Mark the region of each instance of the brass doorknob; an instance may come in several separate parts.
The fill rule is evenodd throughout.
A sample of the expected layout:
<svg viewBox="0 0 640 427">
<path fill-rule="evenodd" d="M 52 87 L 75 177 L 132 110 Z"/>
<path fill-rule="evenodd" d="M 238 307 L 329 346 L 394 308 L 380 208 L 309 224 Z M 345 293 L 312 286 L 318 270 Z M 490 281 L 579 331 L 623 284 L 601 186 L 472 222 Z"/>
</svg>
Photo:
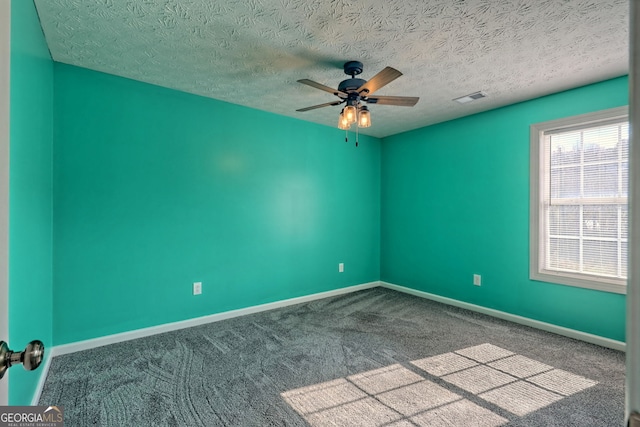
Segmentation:
<svg viewBox="0 0 640 427">
<path fill-rule="evenodd" d="M 3 341 L 0 341 L 0 379 L 4 376 L 5 372 L 12 366 L 16 364 L 23 364 L 23 367 L 27 370 L 34 370 L 40 365 L 43 359 L 45 350 L 44 345 L 41 341 L 35 340 L 30 342 L 22 352 L 15 352 L 9 349 L 7 343 Z"/>
</svg>

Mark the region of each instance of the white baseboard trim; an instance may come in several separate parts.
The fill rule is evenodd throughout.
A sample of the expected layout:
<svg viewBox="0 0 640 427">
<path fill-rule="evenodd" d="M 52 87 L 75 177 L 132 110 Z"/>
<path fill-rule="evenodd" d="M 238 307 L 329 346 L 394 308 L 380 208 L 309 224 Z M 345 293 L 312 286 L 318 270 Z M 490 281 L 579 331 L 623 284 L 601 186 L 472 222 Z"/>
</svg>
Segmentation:
<svg viewBox="0 0 640 427">
<path fill-rule="evenodd" d="M 381 281 L 380 286 L 390 289 L 454 306 L 489 315 L 498 318 L 564 336 L 624 352 L 627 345 L 623 342 L 591 334 L 520 316 L 512 314 L 441 296 Z"/>
<path fill-rule="evenodd" d="M 366 283 L 329 291 L 258 305 L 240 309 L 223 312 L 191 319 L 125 332 L 53 347 L 50 353 L 52 357 L 90 349 L 158 334 L 220 321 L 241 316 L 247 315 L 293 305 L 340 295 L 381 286 L 379 281 Z"/>
<path fill-rule="evenodd" d="M 39 402 L 46 379 L 48 375 L 49 370 L 53 356 L 51 353 L 53 352 L 53 346 L 50 352 L 45 351 L 45 358 L 44 362 L 41 367 L 40 377 L 33 397 L 31 402 L 31 406 L 37 406 Z"/>
</svg>

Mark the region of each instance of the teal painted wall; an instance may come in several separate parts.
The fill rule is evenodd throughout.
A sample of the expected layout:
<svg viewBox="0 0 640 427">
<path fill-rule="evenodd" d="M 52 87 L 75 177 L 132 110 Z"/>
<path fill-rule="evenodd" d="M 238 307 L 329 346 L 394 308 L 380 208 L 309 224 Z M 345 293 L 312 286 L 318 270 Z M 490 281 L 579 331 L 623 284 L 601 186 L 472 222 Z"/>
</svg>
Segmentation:
<svg viewBox="0 0 640 427">
<path fill-rule="evenodd" d="M 380 140 L 363 136 L 359 147 L 345 143 L 343 131 L 57 63 L 55 67 L 54 194 L 54 340 L 57 345 L 378 280 L 380 256 Z M 203 281 L 203 295 L 191 295 L 193 281 Z M 345 262 L 345 273 L 338 273 L 338 262 Z"/>
<path fill-rule="evenodd" d="M 13 1 L 11 5 L 10 161 L 9 283 L 9 332 L 11 348 L 21 350 L 33 339 L 41 339 L 49 349 L 52 341 L 52 197 L 53 67 L 33 2 L 29 1 Z M 22 405 L 30 403 L 42 370 L 28 372 L 18 366 L 9 372 L 9 404 Z"/>
<path fill-rule="evenodd" d="M 529 128 L 531 124 L 628 104 L 628 80 L 623 77 L 385 138 L 382 143 L 381 279 L 395 284 L 622 341 L 625 337 L 625 296 L 529 280 Z M 472 286 L 473 273 L 483 275 L 482 287 Z"/>
</svg>

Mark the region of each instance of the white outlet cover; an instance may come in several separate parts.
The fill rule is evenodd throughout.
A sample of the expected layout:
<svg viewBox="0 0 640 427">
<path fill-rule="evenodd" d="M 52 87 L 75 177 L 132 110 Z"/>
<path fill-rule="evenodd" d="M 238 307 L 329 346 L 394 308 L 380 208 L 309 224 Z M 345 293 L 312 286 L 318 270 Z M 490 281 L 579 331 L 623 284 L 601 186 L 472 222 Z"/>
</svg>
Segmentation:
<svg viewBox="0 0 640 427">
<path fill-rule="evenodd" d="M 194 282 L 193 285 L 193 295 L 198 295 L 202 294 L 202 282 Z"/>
<path fill-rule="evenodd" d="M 344 263 L 339 263 L 339 267 L 338 268 L 339 272 L 342 272 L 340 273 L 344 272 Z"/>
<path fill-rule="evenodd" d="M 476 286 L 481 286 L 481 275 L 475 274 L 473 276 L 473 284 Z"/>
</svg>

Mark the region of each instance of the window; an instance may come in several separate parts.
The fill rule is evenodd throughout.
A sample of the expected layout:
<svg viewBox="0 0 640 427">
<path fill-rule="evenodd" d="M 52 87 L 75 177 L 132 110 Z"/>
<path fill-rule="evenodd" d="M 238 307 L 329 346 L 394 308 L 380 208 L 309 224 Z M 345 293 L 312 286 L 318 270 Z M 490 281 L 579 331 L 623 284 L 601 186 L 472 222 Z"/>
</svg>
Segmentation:
<svg viewBox="0 0 640 427">
<path fill-rule="evenodd" d="M 532 279 L 549 282 L 619 293 L 626 293 L 628 229 L 628 173 L 629 139 L 628 108 L 624 107 L 601 112 L 531 125 L 531 222 L 530 275 Z"/>
</svg>

